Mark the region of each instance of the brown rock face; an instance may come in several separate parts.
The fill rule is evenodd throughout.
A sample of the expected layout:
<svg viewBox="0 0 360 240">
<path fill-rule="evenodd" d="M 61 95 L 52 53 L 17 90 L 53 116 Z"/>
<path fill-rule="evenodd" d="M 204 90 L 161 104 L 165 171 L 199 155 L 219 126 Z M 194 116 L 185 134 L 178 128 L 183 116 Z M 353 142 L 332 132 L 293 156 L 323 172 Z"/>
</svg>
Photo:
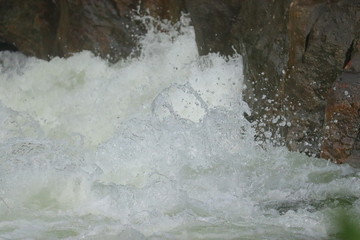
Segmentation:
<svg viewBox="0 0 360 240">
<path fill-rule="evenodd" d="M 233 54 L 231 29 L 238 15 L 241 4 L 242 1 L 236 0 L 224 0 L 220 1 L 216 0 L 186 0 L 186 7 L 189 12 L 195 30 L 197 46 L 200 54 L 204 55 L 210 52 L 218 52 L 224 55 L 229 55 Z"/>
<path fill-rule="evenodd" d="M 350 72 L 344 72 L 338 80 L 333 85 L 329 92 L 326 109 L 325 122 L 325 132 L 321 149 L 321 157 L 340 163 L 347 162 L 353 154 L 360 150 L 359 145 L 360 110 L 360 73 Z M 356 162 L 359 166 L 360 161 Z"/>
<path fill-rule="evenodd" d="M 360 41 L 358 39 L 353 41 L 348 53 L 344 66 L 346 72 L 343 72 L 330 89 L 327 100 L 325 119 L 324 137 L 322 142 L 321 151 L 321 157 L 340 163 L 344 163 L 345 162 L 357 167 L 360 167 Z"/>
<path fill-rule="evenodd" d="M 345 146 L 336 144 L 329 131 L 325 131 L 324 123 L 331 120 L 325 120 L 325 106 L 332 109 L 326 111 L 340 111 L 339 115 L 344 115 L 346 111 L 337 107 L 330 108 L 333 104 L 338 105 L 340 100 L 330 100 L 336 98 L 337 93 L 329 92 L 333 97 L 326 98 L 329 91 L 344 68 L 349 70 L 360 69 L 360 55 L 355 54 L 360 33 L 360 5 L 359 1 L 343 0 L 282 0 L 270 1 L 266 0 L 240 1 L 188 1 L 187 4 L 195 29 L 197 41 L 200 53 L 204 54 L 213 51 L 226 55 L 234 53 L 233 47 L 244 56 L 246 83 L 245 97 L 252 110 L 252 116 L 248 118 L 254 120 L 258 123 L 258 137 L 262 139 L 272 133 L 271 140 L 281 144 L 285 144 L 290 150 L 305 152 L 310 155 L 320 156 L 320 147 L 324 137 L 329 140 L 324 145 L 338 148 L 339 154 L 332 158 L 335 161 L 343 161 L 344 157 L 349 155 L 349 149 L 354 148 L 354 143 Z M 347 112 L 348 129 L 356 129 L 354 125 L 360 116 Z M 352 105 L 357 101 L 354 96 L 360 94 L 353 91 Z M 345 128 L 344 123 L 338 129 Z M 357 131 L 351 134 L 352 139 Z M 348 153 L 344 153 L 346 147 Z"/>
<path fill-rule="evenodd" d="M 284 92 L 283 90 L 284 72 L 287 68 L 289 42 L 287 33 L 288 13 L 291 0 L 278 0 L 274 1 L 264 0 L 221 1 L 213 0 L 209 1 L 199 0 L 190 0 L 186 2 L 195 30 L 197 43 L 200 54 L 206 54 L 210 52 L 218 52 L 224 55 L 231 55 L 238 51 L 244 58 L 245 72 L 247 89 L 245 91 L 245 98 L 252 109 L 252 115 L 248 119 L 258 121 L 258 138 L 268 138 L 270 132 L 272 134 L 271 141 L 284 142 L 280 137 L 276 138 L 279 134 L 279 128 L 277 124 L 286 124 L 283 117 L 279 117 L 281 113 Z"/>
<path fill-rule="evenodd" d="M 269 138 L 269 134 L 271 134 L 270 140 L 279 144 L 284 140 L 277 136 L 283 132 L 279 131 L 286 122 L 282 115 L 282 105 L 285 98 L 285 93 L 283 88 L 284 74 L 287 67 L 289 42 L 287 32 L 288 15 L 290 0 L 278 0 L 274 1 L 262 0 L 255 0 L 253 1 L 242 1 L 240 9 L 235 23 L 232 27 L 233 44 L 239 53 L 244 56 L 246 82 L 247 88 L 245 91 L 245 99 L 252 109 L 252 116 L 248 119 L 257 121 L 258 125 L 258 136 L 260 139 Z"/>
<path fill-rule="evenodd" d="M 83 50 L 88 50 L 104 58 L 107 58 L 114 62 L 121 58 L 127 57 L 136 50 L 138 37 L 145 32 L 141 22 L 134 20 L 133 15 L 137 14 L 146 13 L 145 9 L 149 9 L 149 13 L 156 17 L 163 18 L 168 18 L 174 21 L 178 20 L 184 7 L 183 1 L 172 0 L 168 1 L 158 0 L 147 0 L 141 1 L 141 7 L 138 0 L 105 0 L 101 1 L 95 0 L 39 0 L 35 1 L 21 0 L 0 0 L 0 42 L 4 46 L 8 46 L 12 45 L 22 52 L 28 55 L 44 59 L 48 59 L 54 56 L 64 57 Z"/>
<path fill-rule="evenodd" d="M 103 1 L 91 0 L 70 0 L 64 1 L 60 0 L 56 2 L 56 6 L 59 13 L 59 19 L 57 28 L 56 41 L 57 48 L 60 54 L 66 56 L 72 53 L 82 50 L 87 50 L 92 51 L 96 54 L 104 58 L 108 58 L 113 61 L 129 56 L 136 46 L 136 38 L 142 31 L 139 23 L 131 19 L 131 8 L 137 6 L 125 1 L 118 2 L 118 5 L 114 5 L 114 2 L 107 0 Z M 120 2 L 122 7 L 119 7 Z"/>
<path fill-rule="evenodd" d="M 245 91 L 245 98 L 252 109 L 252 115 L 248 119 L 258 122 L 258 138 L 263 139 L 271 134 L 271 141 L 277 141 L 281 144 L 285 140 L 278 136 L 282 131 L 283 126 L 279 126 L 287 123 L 284 118 L 282 110 L 282 106 L 285 98 L 284 85 L 284 74 L 287 66 L 289 51 L 289 39 L 287 27 L 291 0 L 280 0 L 272 1 L 266 0 L 218 1 L 190 0 L 186 2 L 195 30 L 197 43 L 200 54 L 206 54 L 210 52 L 218 52 L 224 55 L 231 55 L 238 51 L 244 58 L 245 72 L 247 89 Z"/>
<path fill-rule="evenodd" d="M 0 0 L 0 40 L 10 45 L 14 45 L 21 51 L 29 55 L 39 57 L 45 59 L 50 55 L 56 56 L 59 52 L 54 47 L 56 39 L 56 27 L 59 16 L 56 10 L 56 5 L 51 1 L 41 0 L 35 1 L 16 0 L 12 1 Z M 22 9 L 30 9 L 25 11 Z"/>
<path fill-rule="evenodd" d="M 307 151 L 311 153 L 319 154 L 319 144 L 323 136 L 323 128 L 325 113 L 326 99 L 328 91 L 341 72 L 344 66 L 353 42 L 359 35 L 359 5 L 353 1 L 314 1 L 294 0 L 290 6 L 288 27 L 290 43 L 287 78 L 284 84 L 284 90 L 288 97 L 285 105 L 292 110 L 286 113 L 286 117 L 291 121 L 291 126 L 286 129 L 285 138 L 291 150 Z M 299 131 L 305 133 L 304 135 L 299 135 Z"/>
<path fill-rule="evenodd" d="M 176 22 L 180 19 L 182 12 L 185 12 L 185 0 L 145 0 L 140 2 L 140 9 L 142 10 L 143 14 L 149 14 L 157 18 L 171 20 L 172 22 Z"/>
</svg>

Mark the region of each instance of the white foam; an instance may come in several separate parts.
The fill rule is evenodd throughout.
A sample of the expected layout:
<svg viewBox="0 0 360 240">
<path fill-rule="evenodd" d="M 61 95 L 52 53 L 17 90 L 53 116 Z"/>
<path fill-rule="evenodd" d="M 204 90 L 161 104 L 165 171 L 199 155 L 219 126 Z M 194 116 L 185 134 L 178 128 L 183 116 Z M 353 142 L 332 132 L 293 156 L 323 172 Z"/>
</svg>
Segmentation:
<svg viewBox="0 0 360 240">
<path fill-rule="evenodd" d="M 82 52 L 67 59 L 55 58 L 48 62 L 32 58 L 27 59 L 20 54 L 1 53 L 5 63 L 2 72 L 0 84 L 0 101 L 7 107 L 15 111 L 30 114 L 40 125 L 47 137 L 71 139 L 75 141 L 82 137 L 86 145 L 96 145 L 111 137 L 118 122 L 136 112 L 141 111 L 149 105 L 159 92 L 163 88 L 174 82 L 185 82 L 189 71 L 186 67 L 198 58 L 196 47 L 192 40 L 193 32 L 187 29 L 172 42 L 170 34 L 175 34 L 175 29 L 169 29 L 170 33 L 150 33 L 143 39 L 144 50 L 140 58 L 132 59 L 111 66 L 106 62 L 88 52 Z"/>
<path fill-rule="evenodd" d="M 335 201 L 355 201 L 352 211 L 360 211 L 355 198 L 360 194 L 359 173 L 348 166 L 338 166 L 269 146 L 260 147 L 253 139 L 254 131 L 242 114 L 250 111 L 241 98 L 243 79 L 241 55 L 226 59 L 216 54 L 199 57 L 195 45 L 193 29 L 184 21 L 177 26 L 161 25 L 166 31 L 151 30 L 142 40 L 143 51 L 140 57 L 128 59 L 113 65 L 84 51 L 67 59 L 56 58 L 48 62 L 12 53 L 0 53 L 0 128 L 0 238 L 9 239 L 60 239 L 233 239 L 237 238 L 256 239 L 322 239 L 328 237 L 330 219 L 328 214 L 333 214 L 341 205 Z"/>
</svg>

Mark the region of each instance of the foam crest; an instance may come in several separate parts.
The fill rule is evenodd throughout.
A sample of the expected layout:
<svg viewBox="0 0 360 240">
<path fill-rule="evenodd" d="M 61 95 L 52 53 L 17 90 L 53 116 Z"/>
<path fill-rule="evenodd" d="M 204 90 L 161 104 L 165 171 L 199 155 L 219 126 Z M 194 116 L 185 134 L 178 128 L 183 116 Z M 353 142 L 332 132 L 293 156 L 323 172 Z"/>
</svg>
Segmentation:
<svg viewBox="0 0 360 240">
<path fill-rule="evenodd" d="M 118 123 L 129 116 L 148 107 L 161 89 L 174 82 L 185 82 L 188 74 L 187 66 L 198 58 L 196 47 L 193 41 L 193 31 L 189 30 L 177 32 L 169 27 L 168 33 L 156 33 L 150 32 L 142 39 L 143 53 L 139 58 L 131 59 L 111 65 L 99 58 L 94 56 L 89 52 L 82 52 L 66 59 L 55 58 L 48 62 L 32 58 L 27 58 L 20 54 L 0 53 L 2 61 L 0 88 L 0 100 L 4 106 L 18 112 L 26 112 L 39 124 L 46 137 L 71 140 L 75 142 L 83 141 L 87 145 L 96 145 L 111 137 Z"/>
</svg>

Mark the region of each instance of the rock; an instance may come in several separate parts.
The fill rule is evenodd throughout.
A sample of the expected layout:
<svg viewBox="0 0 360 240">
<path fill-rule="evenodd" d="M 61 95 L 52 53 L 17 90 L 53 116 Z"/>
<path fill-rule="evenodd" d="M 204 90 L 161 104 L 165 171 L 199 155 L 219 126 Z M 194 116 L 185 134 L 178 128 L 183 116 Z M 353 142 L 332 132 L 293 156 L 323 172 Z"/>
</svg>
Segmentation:
<svg viewBox="0 0 360 240">
<path fill-rule="evenodd" d="M 0 0 L 0 38 L 4 44 L 12 45 L 24 53 L 31 56 L 36 56 L 40 58 L 47 59 L 49 55 L 55 56 L 58 55 L 57 49 L 55 48 L 56 36 L 56 28 L 58 16 L 58 11 L 56 11 L 56 6 L 52 1 L 42 0 L 36 1 L 16 0 L 12 1 Z"/>
<path fill-rule="evenodd" d="M 271 133 L 270 141 L 277 144 L 285 144 L 290 150 L 304 152 L 310 155 L 320 156 L 320 145 L 325 133 L 324 128 L 326 99 L 329 90 L 344 68 L 357 70 L 360 66 L 360 58 L 351 53 L 356 49 L 357 40 L 360 35 L 360 2 L 348 0 L 282 0 L 222 1 L 188 0 L 186 2 L 195 30 L 198 47 L 201 54 L 206 54 L 210 52 L 218 52 L 223 55 L 230 55 L 234 53 L 234 49 L 244 57 L 246 83 L 245 98 L 252 110 L 252 115 L 247 118 L 257 123 L 257 139 L 267 139 Z"/>
<path fill-rule="evenodd" d="M 357 40 L 354 40 L 351 46 L 348 51 L 348 56 L 346 60 L 344 66 L 345 64 L 344 69 L 348 71 L 360 72 L 360 39 L 355 39 Z"/>
<path fill-rule="evenodd" d="M 44 59 L 48 59 L 55 56 L 64 57 L 83 50 L 89 50 L 100 56 L 115 61 L 131 54 L 137 46 L 137 36 L 141 35 L 144 31 L 139 21 L 134 21 L 131 17 L 137 5 L 135 0 L 107 0 L 103 1 L 89 0 L 61 0 L 51 1 L 45 0 L 31 1 L 21 0 L 7 1 L 1 0 L 0 5 L 0 39 L 3 39 L 5 43 L 13 45 L 20 51 L 28 55 Z"/>
<path fill-rule="evenodd" d="M 231 29 L 233 24 L 236 20 L 241 5 L 241 1 L 235 0 L 186 0 L 186 8 L 190 14 L 191 20 L 195 30 L 196 40 L 199 52 L 201 55 L 205 55 L 211 52 L 216 52 L 225 55 L 229 55 L 233 54 Z"/>
<path fill-rule="evenodd" d="M 258 135 L 257 137 L 261 139 L 268 139 L 271 132 L 272 136 L 270 138 L 272 142 L 279 142 L 281 145 L 281 138 L 277 138 L 279 125 L 287 124 L 281 115 L 281 106 L 286 93 L 283 90 L 284 73 L 287 67 L 288 55 L 288 40 L 287 29 L 288 15 L 290 0 L 278 0 L 274 1 L 262 0 L 255 0 L 253 1 L 241 1 L 241 6 L 236 21 L 233 25 L 231 31 L 233 38 L 233 44 L 239 53 L 244 56 L 245 70 L 245 82 L 247 87 L 244 93 L 245 99 L 252 110 L 252 115 L 249 119 L 257 122 Z"/>
<path fill-rule="evenodd" d="M 284 105 L 286 109 L 291 109 L 291 111 L 285 111 L 285 116 L 292 126 L 284 128 L 285 139 L 290 150 L 301 151 L 319 156 L 319 145 L 324 134 L 323 129 L 327 93 L 341 72 L 354 40 L 359 36 L 359 4 L 352 1 L 342 1 L 294 0 L 291 5 L 289 11 L 288 33 L 290 44 L 287 76 L 284 83 L 284 91 L 287 98 Z M 295 137 L 298 132 L 305 132 L 304 136 Z"/>
<path fill-rule="evenodd" d="M 173 23 L 177 22 L 180 18 L 182 13 L 186 12 L 185 1 L 186 0 L 144 0 L 140 2 L 140 8 L 142 12 L 143 15 L 148 15 L 148 14 L 156 18 L 163 19 L 167 19 L 173 22 Z"/>
<path fill-rule="evenodd" d="M 0 42 L 0 51 L 6 51 L 15 52 L 19 50 L 13 45 L 5 42 Z"/>
<path fill-rule="evenodd" d="M 321 157 L 331 160 L 338 163 L 347 163 L 355 167 L 360 168 L 360 43 L 359 38 L 353 41 L 347 53 L 347 58 L 345 59 L 344 68 L 346 71 L 342 73 L 340 77 L 336 80 L 329 92 L 326 103 L 324 137 L 322 141 L 321 152 Z"/>
<path fill-rule="evenodd" d="M 338 80 L 333 85 L 329 92 L 327 102 L 324 129 L 325 134 L 322 142 L 321 151 L 321 157 L 331 160 L 338 163 L 343 163 L 349 160 L 352 165 L 360 165 L 360 158 L 354 157 L 359 155 L 360 129 L 360 73 L 356 72 L 344 72 Z"/>
<path fill-rule="evenodd" d="M 279 0 L 275 1 L 261 0 L 246 1 L 188 0 L 186 3 L 194 26 L 198 48 L 200 54 L 207 54 L 210 52 L 217 52 L 223 55 L 231 55 L 236 52 L 241 54 L 244 58 L 246 83 L 245 97 L 252 110 L 252 116 L 248 119 L 258 122 L 258 137 L 266 138 L 262 134 L 272 125 L 275 117 L 279 115 L 280 106 L 279 97 L 279 91 L 287 64 L 288 57 L 288 48 L 287 25 L 288 11 L 291 0 Z M 283 123 L 283 118 L 278 120 Z"/>
<path fill-rule="evenodd" d="M 346 159 L 345 163 L 346 163 L 355 168 L 360 168 L 360 160 L 359 162 L 360 156 L 360 151 L 356 149 L 360 149 L 359 148 L 358 146 L 355 150 L 354 148 L 350 156 Z"/>
<path fill-rule="evenodd" d="M 185 10 L 185 3 L 181 0 L 146 0 L 140 1 L 140 7 L 138 0 L 106 0 L 102 1 L 94 0 L 40 0 L 36 1 L 18 0 L 9 1 L 0 0 L 0 39 L 3 45 L 13 46 L 25 54 L 43 59 L 49 59 L 55 56 L 66 57 L 83 50 L 88 50 L 99 56 L 106 58 L 113 62 L 128 56 L 137 50 L 139 37 L 146 32 L 141 20 L 136 20 L 133 16 L 148 13 L 157 18 L 167 18 L 175 22 L 180 18 L 181 12 Z"/>
<path fill-rule="evenodd" d="M 137 46 L 137 37 L 144 32 L 139 22 L 135 21 L 131 18 L 132 10 L 136 5 L 131 3 L 134 1 L 116 1 L 117 6 L 110 0 L 101 1 L 93 0 L 58 0 L 56 3 L 57 10 L 59 11 L 59 18 L 57 28 L 56 43 L 58 47 L 60 55 L 68 56 L 72 53 L 87 49 L 104 58 L 108 58 L 112 61 L 116 61 L 122 58 L 129 56 Z"/>
</svg>

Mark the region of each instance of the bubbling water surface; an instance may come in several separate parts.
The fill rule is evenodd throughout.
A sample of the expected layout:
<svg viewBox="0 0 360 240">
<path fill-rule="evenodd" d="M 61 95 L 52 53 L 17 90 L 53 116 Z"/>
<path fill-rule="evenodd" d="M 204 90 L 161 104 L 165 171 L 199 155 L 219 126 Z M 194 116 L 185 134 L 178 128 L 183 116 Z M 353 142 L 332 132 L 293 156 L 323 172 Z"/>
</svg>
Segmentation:
<svg viewBox="0 0 360 240">
<path fill-rule="evenodd" d="M 243 76 L 242 57 L 237 55 L 226 59 L 216 54 L 200 57 L 196 48 L 193 29 L 185 18 L 175 26 L 162 24 L 162 32 L 152 27 L 142 41 L 142 54 L 112 65 L 88 52 L 81 52 L 67 59 L 55 58 L 48 62 L 14 53 L 1 52 L 0 60 L 0 239 L 253 239 L 331 239 L 335 231 L 331 225 L 331 218 L 339 209 L 347 208 L 354 212 L 360 211 L 360 173 L 347 165 L 340 166 L 270 146 L 261 146 L 254 141 L 252 125 L 242 116 L 251 112 L 242 100 Z"/>
</svg>

